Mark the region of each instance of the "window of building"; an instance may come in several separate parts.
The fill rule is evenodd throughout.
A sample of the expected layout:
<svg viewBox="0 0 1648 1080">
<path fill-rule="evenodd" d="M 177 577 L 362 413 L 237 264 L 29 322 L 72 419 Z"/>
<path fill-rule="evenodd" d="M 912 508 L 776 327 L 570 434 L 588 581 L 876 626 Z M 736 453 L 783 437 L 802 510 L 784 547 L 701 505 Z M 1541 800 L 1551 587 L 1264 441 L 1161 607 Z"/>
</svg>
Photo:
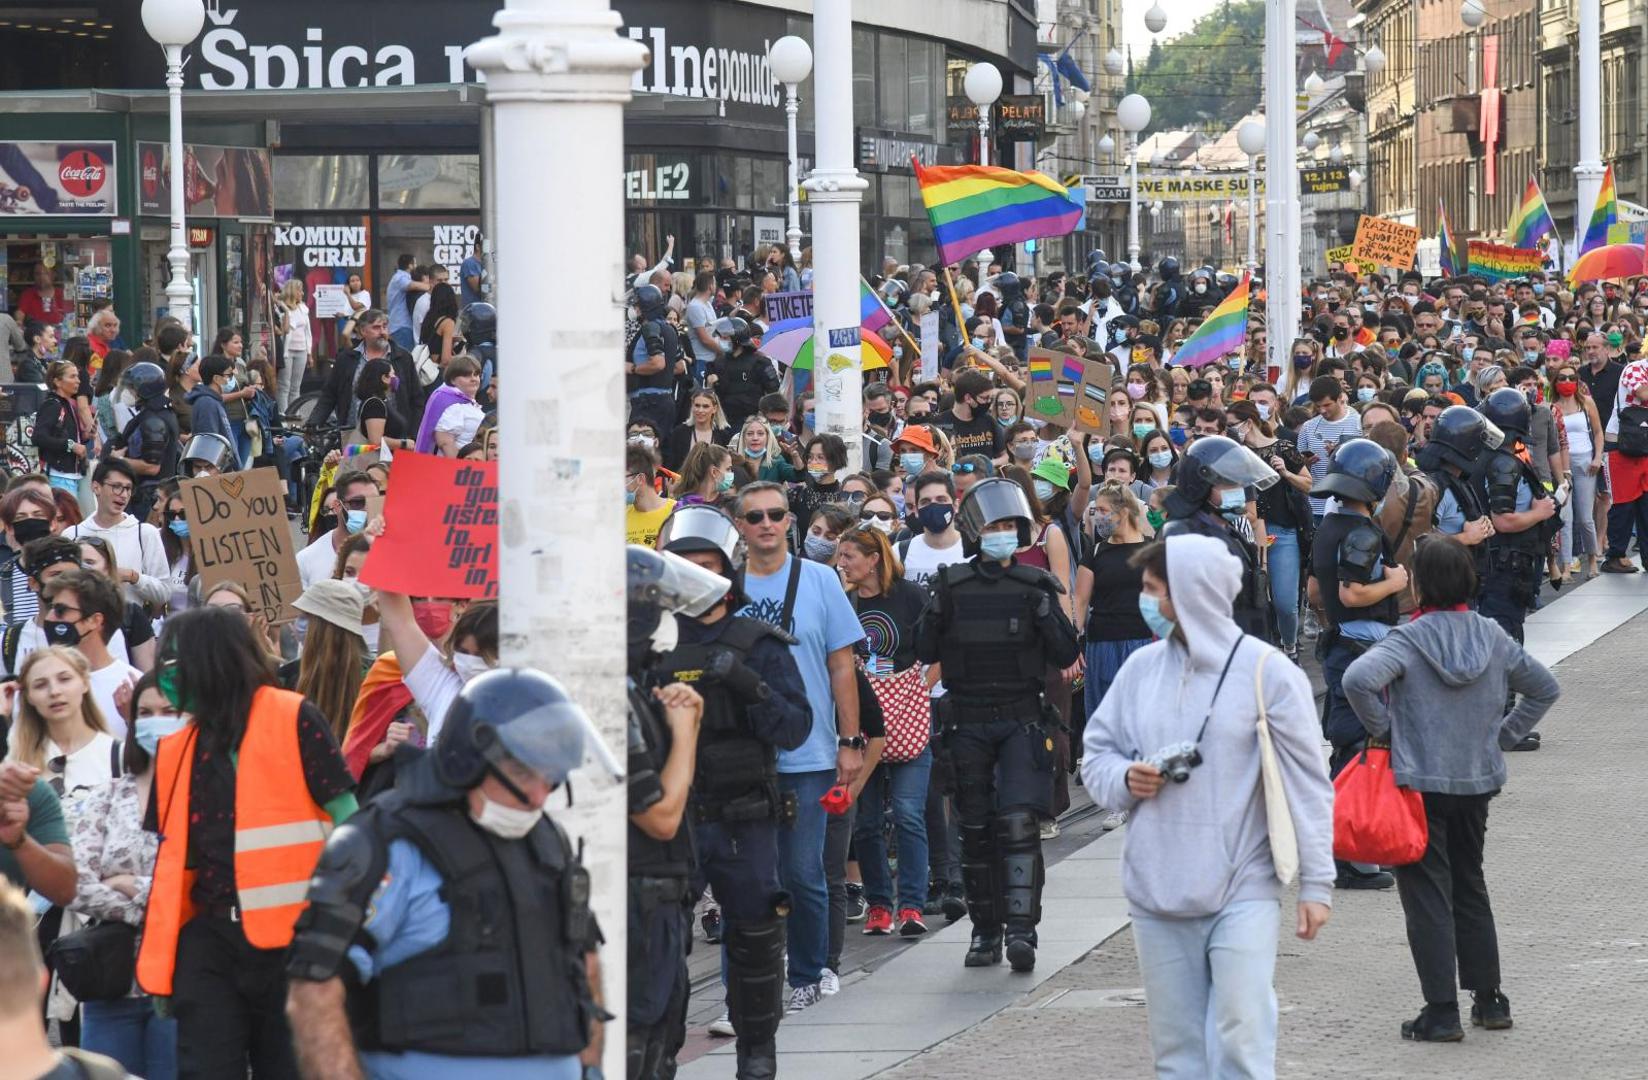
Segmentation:
<svg viewBox="0 0 1648 1080">
<path fill-rule="evenodd" d="M 276 210 L 306 211 L 313 210 L 343 210 L 366 209 L 370 204 L 370 157 L 366 155 L 276 155 L 271 159 Z"/>
<path fill-rule="evenodd" d="M 395 210 L 473 209 L 480 206 L 481 196 L 480 159 L 478 154 L 381 154 L 377 158 L 379 208 Z"/>
<path fill-rule="evenodd" d="M 853 31 L 853 113 L 854 125 L 858 127 L 876 127 L 876 37 L 875 32 L 855 27 Z"/>
</svg>

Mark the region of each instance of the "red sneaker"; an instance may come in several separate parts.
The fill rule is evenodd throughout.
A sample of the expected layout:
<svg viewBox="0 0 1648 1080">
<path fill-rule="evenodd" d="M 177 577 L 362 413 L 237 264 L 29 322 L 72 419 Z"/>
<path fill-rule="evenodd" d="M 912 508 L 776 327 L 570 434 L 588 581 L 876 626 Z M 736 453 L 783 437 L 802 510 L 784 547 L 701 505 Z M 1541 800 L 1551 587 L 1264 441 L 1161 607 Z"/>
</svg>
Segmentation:
<svg viewBox="0 0 1648 1080">
<path fill-rule="evenodd" d="M 908 937 L 918 936 L 927 932 L 927 927 L 923 919 L 921 909 L 912 907 L 901 909 L 899 913 L 900 929 L 900 935 Z"/>
<path fill-rule="evenodd" d="M 872 906 L 868 910 L 864 923 L 862 933 L 866 935 L 885 936 L 891 933 L 893 920 L 892 913 L 888 908 L 879 906 Z"/>
</svg>

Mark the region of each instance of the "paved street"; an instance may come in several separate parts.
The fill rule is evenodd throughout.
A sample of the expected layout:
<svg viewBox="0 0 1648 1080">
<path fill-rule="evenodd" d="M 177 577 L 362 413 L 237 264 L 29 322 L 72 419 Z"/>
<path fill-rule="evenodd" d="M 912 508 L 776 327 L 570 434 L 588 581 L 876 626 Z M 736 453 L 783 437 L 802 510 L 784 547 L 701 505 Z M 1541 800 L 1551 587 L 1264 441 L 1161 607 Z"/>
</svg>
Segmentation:
<svg viewBox="0 0 1648 1080">
<path fill-rule="evenodd" d="M 1276 978 L 1282 1013 L 1278 1075 L 1288 1077 L 1628 1077 L 1645 1075 L 1641 1049 L 1648 1001 L 1648 946 L 1637 905 L 1619 902 L 1640 880 L 1637 778 L 1648 765 L 1648 750 L 1631 737 L 1648 697 L 1635 678 L 1648 622 L 1648 580 L 1605 577 L 1558 597 L 1529 622 L 1530 649 L 1557 665 L 1565 696 L 1543 723 L 1545 749 L 1511 757 L 1511 781 L 1491 811 L 1487 863 L 1516 1029 L 1502 1033 L 1470 1032 L 1462 1045 L 1417 1045 L 1401 1041 L 1397 1026 L 1421 1005 L 1395 893 L 1336 893 L 1334 919 L 1315 944 L 1283 937 Z M 1150 1075 L 1146 1014 L 1116 874 L 1123 834 L 1089 838 L 1076 828 L 1064 839 L 1081 845 L 1049 870 L 1049 921 L 1057 920 L 1056 937 L 1091 942 L 1072 956 L 1069 941 L 1049 940 L 1034 978 L 1016 980 L 1002 972 L 964 972 L 959 963 L 960 925 L 852 974 L 840 995 L 786 1022 L 779 1041 L 788 1075 L 997 1080 L 1010 1062 L 1033 1063 L 1040 1074 L 1100 1079 Z M 730 1044 L 718 1039 L 714 1053 L 682 1068 L 683 1078 L 731 1076 Z M 706 1050 L 699 1020 L 690 1050 Z"/>
</svg>

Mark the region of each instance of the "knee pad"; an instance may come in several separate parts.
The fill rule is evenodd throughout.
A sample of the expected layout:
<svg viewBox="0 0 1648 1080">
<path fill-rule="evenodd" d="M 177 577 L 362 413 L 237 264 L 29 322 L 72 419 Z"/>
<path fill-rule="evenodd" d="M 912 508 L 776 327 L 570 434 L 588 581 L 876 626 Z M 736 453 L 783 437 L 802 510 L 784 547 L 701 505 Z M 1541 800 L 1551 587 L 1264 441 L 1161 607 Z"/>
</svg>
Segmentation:
<svg viewBox="0 0 1648 1080">
<path fill-rule="evenodd" d="M 723 940 L 727 950 L 727 1001 L 729 1012 L 740 1041 L 765 1042 L 775 1035 L 783 1010 L 783 972 L 785 941 L 785 927 L 781 919 L 771 919 L 759 923 L 728 926 Z"/>
<path fill-rule="evenodd" d="M 1028 851 L 1039 852 L 1040 822 L 1035 812 L 1024 809 L 1012 809 L 1000 813 L 995 820 L 995 839 L 1001 851 L 1006 854 Z"/>
</svg>

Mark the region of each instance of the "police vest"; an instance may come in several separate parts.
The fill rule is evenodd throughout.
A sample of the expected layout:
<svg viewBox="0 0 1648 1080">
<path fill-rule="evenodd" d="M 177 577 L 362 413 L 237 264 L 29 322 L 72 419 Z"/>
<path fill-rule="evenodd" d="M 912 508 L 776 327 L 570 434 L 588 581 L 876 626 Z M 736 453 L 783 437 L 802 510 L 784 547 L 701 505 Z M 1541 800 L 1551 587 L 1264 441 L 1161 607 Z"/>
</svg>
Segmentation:
<svg viewBox="0 0 1648 1080">
<path fill-rule="evenodd" d="M 585 975 L 584 953 L 592 943 L 586 877 L 564 834 L 546 816 L 521 840 L 502 839 L 474 825 L 463 804 L 411 805 L 398 790 L 385 794 L 365 813 L 371 815 L 363 824 L 387 848 L 396 839 L 411 841 L 440 875 L 450 919 L 449 931 L 441 945 L 382 970 L 371 983 L 350 989 L 349 1007 L 358 1045 L 364 1050 L 413 1051 L 443 1055 L 516 1057 L 578 1054 L 586 1047 L 595 1010 Z"/>
<path fill-rule="evenodd" d="M 116 441 L 117 445 L 127 449 L 129 457 L 146 460 L 156 445 L 162 448 L 158 464 L 159 472 L 149 477 L 139 477 L 138 489 L 150 489 L 177 475 L 182 451 L 178 418 L 170 408 L 144 408 L 131 419 Z"/>
<path fill-rule="evenodd" d="M 282 949 L 292 941 L 294 923 L 307 906 L 308 884 L 332 825 L 330 815 L 310 797 L 299 750 L 298 715 L 303 698 L 298 694 L 265 685 L 256 691 L 238 752 L 235 788 L 234 874 L 242 928 L 249 943 L 260 949 Z M 179 930 L 196 914 L 191 892 L 196 876 L 188 850 L 192 768 L 198 730 L 192 725 L 161 740 L 156 754 L 154 789 L 161 837 L 137 964 L 138 984 L 151 995 L 171 995 Z"/>
<path fill-rule="evenodd" d="M 633 344 L 630 359 L 636 365 L 646 364 L 653 354 L 648 342 L 648 330 L 653 331 L 662 342 L 662 352 L 665 362 L 661 370 L 651 374 L 631 376 L 631 391 L 646 389 L 673 390 L 675 376 L 672 365 L 680 358 L 679 337 L 675 329 L 660 317 L 641 321 L 640 331 Z"/>
<path fill-rule="evenodd" d="M 1216 538 L 1225 543 L 1229 551 L 1240 559 L 1243 569 L 1241 589 L 1233 603 L 1232 617 L 1243 631 L 1268 642 L 1276 639 L 1270 628 L 1270 603 L 1259 583 L 1257 549 L 1233 531 L 1223 519 L 1201 506 L 1182 517 L 1175 513 L 1174 504 L 1179 495 L 1177 491 L 1168 497 L 1169 517 L 1159 535 L 1164 539 L 1177 535 L 1201 535 Z"/>
<path fill-rule="evenodd" d="M 1526 483 L 1533 500 L 1548 494 L 1545 485 L 1531 465 L 1505 449 L 1493 451 L 1485 461 L 1484 478 L 1488 506 L 1491 512 L 1514 512 L 1519 483 Z M 1545 520 L 1518 532 L 1496 531 L 1486 544 L 1494 551 L 1512 551 L 1543 558 L 1553 537 L 1560 531 L 1562 520 L 1560 511 Z"/>
<path fill-rule="evenodd" d="M 1377 552 L 1380 560 L 1387 569 L 1396 563 L 1389 540 L 1373 520 L 1354 514 L 1341 512 L 1324 516 L 1316 529 L 1312 552 L 1312 573 L 1318 580 L 1321 603 L 1332 625 L 1341 626 L 1348 621 L 1365 620 L 1394 625 L 1398 622 L 1400 601 L 1398 595 L 1390 595 L 1372 605 L 1355 607 L 1344 604 L 1339 596 L 1341 550 L 1347 540 L 1353 539 Z"/>
<path fill-rule="evenodd" d="M 972 561 L 943 566 L 936 576 L 934 605 L 944 615 L 940 654 L 947 690 L 963 702 L 973 696 L 1000 700 L 1038 695 L 1042 691 L 1048 662 L 1039 622 L 1045 605 L 1057 603 L 1058 585 L 1046 571 L 1016 564 L 999 575 L 985 575 Z"/>
<path fill-rule="evenodd" d="M 672 745 L 671 733 L 646 691 L 632 684 L 628 695 L 632 727 L 629 752 L 629 813 L 641 813 L 664 796 L 660 777 Z M 661 840 L 649 835 L 633 822 L 628 822 L 627 868 L 630 876 L 685 879 L 691 872 L 693 859 L 690 831 L 683 824 L 672 837 Z M 659 685 L 655 680 L 649 680 L 648 685 Z"/>
<path fill-rule="evenodd" d="M 766 375 L 772 371 L 772 362 L 757 350 L 748 347 L 739 352 L 722 357 L 719 362 L 719 378 L 716 383 L 716 388 L 729 419 L 741 412 L 745 418 L 756 411 L 760 398 L 767 392 L 764 388 L 773 382 Z"/>
</svg>

